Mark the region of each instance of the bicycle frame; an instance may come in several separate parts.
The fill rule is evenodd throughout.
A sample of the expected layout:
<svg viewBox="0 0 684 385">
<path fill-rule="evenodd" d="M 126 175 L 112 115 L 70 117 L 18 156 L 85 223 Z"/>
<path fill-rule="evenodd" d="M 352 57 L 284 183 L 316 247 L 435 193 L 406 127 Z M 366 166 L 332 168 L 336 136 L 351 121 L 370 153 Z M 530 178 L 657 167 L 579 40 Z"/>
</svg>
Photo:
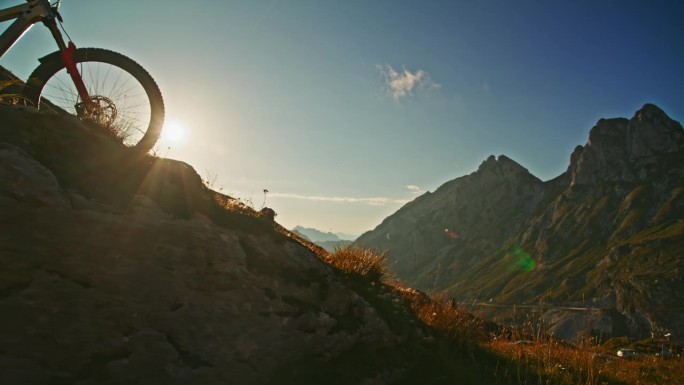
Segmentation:
<svg viewBox="0 0 684 385">
<path fill-rule="evenodd" d="M 86 108 L 92 107 L 93 105 L 84 83 L 73 60 L 73 55 L 76 49 L 75 45 L 71 41 L 67 46 L 57 26 L 55 19 L 60 16 L 54 10 L 49 0 L 27 0 L 27 3 L 0 10 L 0 22 L 16 19 L 0 36 L 0 58 L 36 23 L 42 21 L 52 34 L 58 46 L 62 60 L 69 74 L 75 85 L 79 95 L 85 104 Z"/>
<path fill-rule="evenodd" d="M 24 4 L 0 10 L 0 22 L 16 19 L 16 21 L 10 25 L 10 27 L 0 35 L 0 56 L 2 56 L 11 48 L 32 25 L 54 14 L 53 13 L 48 2 L 41 0 L 33 0 Z"/>
</svg>

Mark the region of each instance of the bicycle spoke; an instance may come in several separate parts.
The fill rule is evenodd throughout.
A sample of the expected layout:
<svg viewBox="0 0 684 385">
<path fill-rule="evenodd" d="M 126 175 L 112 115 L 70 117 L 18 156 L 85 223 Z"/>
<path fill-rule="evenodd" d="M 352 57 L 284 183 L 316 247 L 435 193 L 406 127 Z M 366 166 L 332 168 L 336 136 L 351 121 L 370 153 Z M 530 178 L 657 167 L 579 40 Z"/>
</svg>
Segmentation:
<svg viewBox="0 0 684 385">
<path fill-rule="evenodd" d="M 132 60 L 115 52 L 95 48 L 77 49 L 74 59 L 82 81 L 88 94 L 86 101 L 77 90 L 73 81 L 56 53 L 37 68 L 31 75 L 34 86 L 27 90 L 32 102 L 40 108 L 60 113 L 65 112 L 76 116 L 89 125 L 97 125 L 103 128 L 102 133 L 116 138 L 126 145 L 142 151 L 149 151 L 160 135 L 164 113 L 163 98 L 155 82 L 145 70 Z"/>
<path fill-rule="evenodd" d="M 126 142 L 136 143 L 145 133 L 151 118 L 150 104 L 145 91 L 136 79 L 126 72 L 117 67 L 105 63 L 93 62 L 83 62 L 78 64 L 78 69 L 90 95 L 91 99 L 103 108 L 101 113 L 112 114 L 113 119 L 103 116 L 95 121 L 105 124 Z M 49 80 L 44 89 L 43 96 L 58 107 L 72 114 L 77 114 L 77 106 L 80 102 L 80 97 L 70 77 L 63 69 Z M 114 108 L 106 107 L 108 103 L 113 103 Z"/>
</svg>

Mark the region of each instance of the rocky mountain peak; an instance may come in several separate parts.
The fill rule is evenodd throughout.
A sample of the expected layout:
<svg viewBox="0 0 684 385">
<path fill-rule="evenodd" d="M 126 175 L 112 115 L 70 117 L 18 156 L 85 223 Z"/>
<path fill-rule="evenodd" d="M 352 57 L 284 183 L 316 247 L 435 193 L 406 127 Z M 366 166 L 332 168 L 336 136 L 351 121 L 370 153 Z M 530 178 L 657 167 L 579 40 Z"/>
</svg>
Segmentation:
<svg viewBox="0 0 684 385">
<path fill-rule="evenodd" d="M 660 329 L 679 330 L 684 327 L 682 312 L 672 311 L 681 302 L 684 277 L 683 261 L 680 257 L 684 236 L 684 195 L 681 188 L 684 171 L 683 127 L 654 105 L 647 104 L 630 118 L 600 119 L 591 130 L 587 144 L 574 148 L 568 172 L 546 182 L 539 181 L 520 165 L 505 156 L 489 156 L 475 172 L 448 182 L 433 193 L 419 198 L 385 220 L 377 229 L 362 235 L 356 244 L 390 252 L 393 274 L 420 290 L 442 292 L 464 303 L 480 303 L 483 313 L 506 324 L 519 317 L 506 306 L 544 302 L 558 308 L 544 312 L 543 321 L 556 336 L 573 340 L 590 329 L 604 336 L 645 336 Z M 581 307 L 602 309 L 590 317 L 567 312 L 564 307 Z"/>
<path fill-rule="evenodd" d="M 630 120 L 623 118 L 600 119 L 590 132 L 588 142 L 584 147 L 578 146 L 571 156 L 571 162 L 569 169 L 572 179 L 572 185 L 591 185 L 604 181 L 617 181 L 632 182 L 641 181 L 650 175 L 654 165 L 658 164 L 668 154 L 676 152 L 684 148 L 684 133 L 681 124 L 673 120 L 659 108 L 652 104 L 645 104 Z"/>
<path fill-rule="evenodd" d="M 684 147 L 684 131 L 680 123 L 670 118 L 666 113 L 656 106 L 651 104 L 647 104 L 634 114 L 634 116 L 630 121 L 628 127 L 631 155 L 636 158 L 639 157 L 648 157 L 656 155 L 660 153 L 670 153 L 678 151 Z"/>
<path fill-rule="evenodd" d="M 671 120 L 667 114 L 661 109 L 654 104 L 646 103 L 641 109 L 636 112 L 632 120 L 643 121 L 647 121 L 657 123 L 669 122 Z"/>
<path fill-rule="evenodd" d="M 477 173 L 490 173 L 507 176 L 520 175 L 531 175 L 527 169 L 518 163 L 504 155 L 500 155 L 498 158 L 491 154 L 479 167 Z"/>
</svg>

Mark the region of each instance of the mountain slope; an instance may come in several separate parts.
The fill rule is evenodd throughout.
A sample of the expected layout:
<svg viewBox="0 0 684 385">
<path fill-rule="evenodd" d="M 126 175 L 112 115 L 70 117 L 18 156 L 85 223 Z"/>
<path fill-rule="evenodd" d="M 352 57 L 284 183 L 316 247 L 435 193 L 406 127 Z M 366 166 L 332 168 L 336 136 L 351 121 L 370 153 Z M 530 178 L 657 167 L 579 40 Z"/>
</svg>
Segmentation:
<svg viewBox="0 0 684 385">
<path fill-rule="evenodd" d="M 410 290 L 403 294 L 390 286 L 339 271 L 322 261 L 323 250 L 302 242 L 266 216 L 240 205 L 238 201 L 205 188 L 194 169 L 182 162 L 138 154 L 86 127 L 72 117 L 37 113 L 0 104 L 0 314 L 0 384 L 317 384 L 384 383 L 409 384 L 459 378 L 460 383 L 519 383 L 514 379 L 507 381 L 491 368 L 509 363 L 475 345 L 458 345 L 421 322 L 406 300 L 421 295 Z M 521 364 L 530 379 L 538 376 Z"/>
<path fill-rule="evenodd" d="M 630 119 L 602 119 L 591 129 L 588 144 L 575 148 L 567 171 L 553 180 L 542 182 L 505 156 L 488 158 L 475 173 L 447 182 L 433 193 L 426 193 L 384 220 L 376 229 L 361 236 L 356 244 L 388 250 L 398 276 L 420 290 L 443 291 L 462 301 L 482 302 L 504 306 L 482 308 L 485 312 L 503 321 L 512 316 L 505 306 L 543 304 L 544 315 L 538 317 L 547 329 L 570 340 L 587 329 L 606 335 L 644 335 L 664 329 L 674 330 L 684 325 L 682 302 L 684 291 L 684 135 L 680 124 L 672 120 L 658 107 L 647 104 Z M 556 308 L 565 306 L 598 308 L 603 310 L 571 315 Z"/>
<path fill-rule="evenodd" d="M 323 232 L 319 230 L 312 228 L 308 228 L 300 226 L 295 226 L 291 231 L 305 237 L 311 241 L 314 242 L 341 241 L 339 240 L 343 240 L 335 234 L 331 232 Z"/>
</svg>

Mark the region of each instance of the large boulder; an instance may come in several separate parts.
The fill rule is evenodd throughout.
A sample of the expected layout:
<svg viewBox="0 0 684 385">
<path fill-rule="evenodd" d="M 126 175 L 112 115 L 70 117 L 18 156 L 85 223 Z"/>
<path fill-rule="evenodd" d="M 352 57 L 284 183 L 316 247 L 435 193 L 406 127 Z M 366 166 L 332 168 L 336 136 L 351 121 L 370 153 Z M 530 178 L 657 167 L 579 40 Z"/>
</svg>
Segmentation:
<svg viewBox="0 0 684 385">
<path fill-rule="evenodd" d="M 332 360 L 361 344 L 378 343 L 391 345 L 406 337 L 394 333 L 370 304 L 340 282 L 333 270 L 308 249 L 276 232 L 257 233 L 220 227 L 199 212 L 185 220 L 166 213 L 152 200 L 139 194 L 124 213 L 93 204 L 68 205 L 54 176 L 25 152 L 13 146 L 0 146 L 0 177 L 3 181 L 0 209 L 0 384 L 108 383 L 173 384 L 239 384 L 278 383 L 274 373 L 287 373 L 288 365 L 314 356 Z"/>
</svg>

